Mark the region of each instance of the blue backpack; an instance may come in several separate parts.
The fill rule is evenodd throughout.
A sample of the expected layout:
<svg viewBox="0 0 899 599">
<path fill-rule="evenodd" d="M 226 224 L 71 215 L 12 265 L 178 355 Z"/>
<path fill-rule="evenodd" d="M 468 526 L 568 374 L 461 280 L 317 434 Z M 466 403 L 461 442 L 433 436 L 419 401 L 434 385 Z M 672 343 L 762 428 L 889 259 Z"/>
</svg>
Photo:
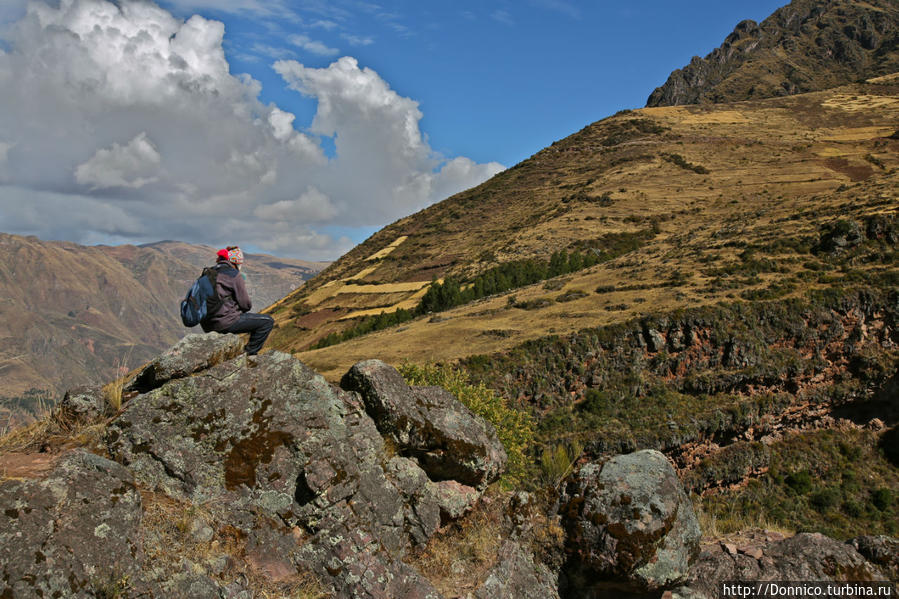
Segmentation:
<svg viewBox="0 0 899 599">
<path fill-rule="evenodd" d="M 206 267 L 200 277 L 194 282 L 181 304 L 181 316 L 183 324 L 188 327 L 196 326 L 208 317 L 214 315 L 223 303 L 216 292 L 217 270 L 211 267 Z"/>
</svg>

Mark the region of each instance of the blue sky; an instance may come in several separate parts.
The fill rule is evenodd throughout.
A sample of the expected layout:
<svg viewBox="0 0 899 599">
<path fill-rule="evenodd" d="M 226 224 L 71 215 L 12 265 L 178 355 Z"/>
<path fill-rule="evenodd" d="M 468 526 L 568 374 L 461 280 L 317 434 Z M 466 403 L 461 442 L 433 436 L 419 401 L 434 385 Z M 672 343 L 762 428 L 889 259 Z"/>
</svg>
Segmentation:
<svg viewBox="0 0 899 599">
<path fill-rule="evenodd" d="M 398 93 L 418 101 L 424 115 L 421 124 L 433 148 L 448 155 L 465 155 L 479 162 L 496 161 L 510 167 L 551 143 L 624 108 L 641 108 L 654 88 L 664 83 L 670 72 L 687 64 L 693 55 L 704 56 L 719 45 L 742 19 L 763 20 L 787 0 L 726 1 L 702 0 L 679 2 L 657 0 L 568 2 L 559 0 L 524 0 L 516 2 L 427 1 L 331 2 L 332 9 L 313 6 L 317 3 L 287 2 L 299 20 L 265 16 L 247 9 L 230 12 L 203 10 L 199 12 L 226 23 L 226 50 L 234 72 L 247 72 L 263 83 L 262 98 L 292 110 L 301 122 L 308 122 L 314 113 L 314 100 L 298 98 L 270 68 L 272 58 L 294 58 L 308 66 L 324 67 L 338 56 L 349 55 L 378 72 Z M 317 53 L 289 43 L 287 37 L 300 34 L 334 52 Z M 198 2 L 160 2 L 183 18 L 195 12 Z M 265 47 L 271 48 L 277 55 L 266 55 Z"/>
<path fill-rule="evenodd" d="M 169 239 L 223 246 L 234 242 L 252 250 L 308 259 L 334 259 L 382 226 L 483 181 L 554 142 L 624 108 L 640 108 L 671 71 L 716 48 L 742 19 L 766 19 L 784 0 L 747 2 L 693 1 L 576 2 L 554 0 L 476 2 L 304 0 L 2 0 L 0 16 L 0 231 L 87 243 L 138 243 Z"/>
</svg>

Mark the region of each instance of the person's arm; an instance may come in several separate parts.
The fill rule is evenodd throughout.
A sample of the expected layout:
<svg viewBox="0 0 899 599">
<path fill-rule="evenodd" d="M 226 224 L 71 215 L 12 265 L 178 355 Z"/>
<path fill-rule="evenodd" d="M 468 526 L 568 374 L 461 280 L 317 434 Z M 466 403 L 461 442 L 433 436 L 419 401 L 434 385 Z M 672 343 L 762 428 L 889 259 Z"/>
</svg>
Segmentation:
<svg viewBox="0 0 899 599">
<path fill-rule="evenodd" d="M 243 312 L 249 312 L 253 306 L 247 290 L 244 278 L 238 273 L 233 282 L 234 290 L 234 296 L 239 308 Z"/>
</svg>

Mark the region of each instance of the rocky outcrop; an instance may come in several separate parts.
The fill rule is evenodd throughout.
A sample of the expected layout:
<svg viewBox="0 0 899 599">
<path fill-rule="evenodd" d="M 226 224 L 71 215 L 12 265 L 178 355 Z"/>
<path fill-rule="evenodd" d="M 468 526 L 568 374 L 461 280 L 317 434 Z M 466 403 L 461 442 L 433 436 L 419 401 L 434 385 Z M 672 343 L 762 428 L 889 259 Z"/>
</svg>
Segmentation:
<svg viewBox="0 0 899 599">
<path fill-rule="evenodd" d="M 82 598 L 102 596 L 122 579 L 139 579 L 142 547 L 140 541 L 141 499 L 132 474 L 122 465 L 87 452 L 77 451 L 59 460 L 53 470 L 43 480 L 6 480 L 0 486 L 0 597 L 61 597 Z"/>
<path fill-rule="evenodd" d="M 739 23 L 723 44 L 704 58 L 694 57 L 688 65 L 671 73 L 667 81 L 650 95 L 646 106 L 666 106 L 712 102 L 729 102 L 789 95 L 832 88 L 864 79 L 899 71 L 897 44 L 899 37 L 899 9 L 889 0 L 858 1 L 854 0 L 839 0 L 825 3 L 808 0 L 794 0 L 788 5 L 778 10 L 760 24 L 747 20 Z"/>
<path fill-rule="evenodd" d="M 193 503 L 213 502 L 227 507 L 227 518 L 264 554 L 268 545 L 280 546 L 278 570 L 309 568 L 338 596 L 369 597 L 437 597 L 426 580 L 400 560 L 409 543 L 423 543 L 438 528 L 442 511 L 439 482 L 432 482 L 413 460 L 387 460 L 383 440 L 356 394 L 337 389 L 289 355 L 273 352 L 259 356 L 254 367 L 248 367 L 244 356 L 202 370 L 193 376 L 184 376 L 198 360 L 188 360 L 188 367 L 168 369 L 178 376 L 132 400 L 107 429 L 109 453 L 131 469 L 142 485 Z M 218 346 L 201 337 L 186 340 L 176 354 L 202 356 L 204 347 L 218 356 Z M 307 539 L 297 544 L 297 533 Z"/>
<path fill-rule="evenodd" d="M 546 413 L 571 406 L 577 416 L 570 422 L 587 439 L 585 451 L 592 459 L 650 448 L 673 456 L 680 471 L 702 465 L 687 483 L 694 490 L 736 484 L 768 467 L 769 451 L 758 445 L 793 430 L 813 430 L 830 427 L 840 419 L 850 420 L 854 426 L 864 426 L 876 416 L 888 427 L 895 426 L 899 413 L 889 400 L 897 386 L 895 360 L 891 357 L 899 340 L 899 295 L 893 290 L 862 289 L 798 299 L 699 307 L 524 343 L 516 349 L 491 355 L 488 361 L 468 363 L 477 379 L 505 397 L 512 397 Z M 895 251 L 888 238 L 895 219 L 871 219 L 864 227 L 866 239 L 886 246 L 883 251 Z M 672 411 L 641 408 L 675 400 L 682 408 Z M 892 443 L 882 443 L 889 460 Z M 717 458 L 719 450 L 734 445 Z"/>
<path fill-rule="evenodd" d="M 101 387 L 97 386 L 79 386 L 67 391 L 56 409 L 56 417 L 62 422 L 73 425 L 91 423 L 109 415 L 111 408 Z"/>
<path fill-rule="evenodd" d="M 753 581 L 762 580 L 785 581 L 886 581 L 887 579 L 877 566 L 869 562 L 849 544 L 842 543 L 817 533 L 801 533 L 789 538 L 773 533 L 751 533 L 739 539 L 711 544 L 704 549 L 689 574 L 689 582 L 673 590 L 674 599 L 711 599 L 719 596 L 719 586 L 722 581 Z"/>
<path fill-rule="evenodd" d="M 169 380 L 185 377 L 235 357 L 241 353 L 243 346 L 241 338 L 233 334 L 212 333 L 203 334 L 188 334 L 172 347 L 144 367 L 135 379 L 128 387 L 128 391 L 147 391 L 157 388 Z"/>
<path fill-rule="evenodd" d="M 571 588 L 584 588 L 597 579 L 609 581 L 619 587 L 630 585 L 634 592 L 662 588 L 685 576 L 692 560 L 698 552 L 700 531 L 692 506 L 667 458 L 657 451 L 645 450 L 628 455 L 616 456 L 604 464 L 592 463 L 585 465 L 568 485 L 562 506 L 563 523 L 567 533 L 568 568 Z"/>
<path fill-rule="evenodd" d="M 491 570 L 483 584 L 474 592 L 468 595 L 465 599 L 559 599 L 557 578 L 545 565 L 535 561 L 534 556 L 522 548 L 520 544 L 512 540 L 506 540 L 499 549 L 496 566 Z"/>
<path fill-rule="evenodd" d="M 379 429 L 390 437 L 395 443 L 417 459 L 433 480 L 453 479 L 471 486 L 482 487 L 497 476 L 505 467 L 506 455 L 491 424 L 476 418 L 448 392 L 438 387 L 409 387 L 397 371 L 379 360 L 368 360 L 357 364 L 343 377 L 341 384 L 343 388 L 361 393 L 367 411 L 377 424 Z"/>
<path fill-rule="evenodd" d="M 899 580 L 899 539 L 892 538 L 881 535 L 875 536 L 859 536 L 850 540 L 849 544 L 867 560 L 879 566 L 888 576 L 893 581 Z"/>
<path fill-rule="evenodd" d="M 650 450 L 586 464 L 569 480 L 559 501 L 521 493 L 481 498 L 483 487 L 499 477 L 505 457 L 492 429 L 446 393 L 408 386 L 393 368 L 375 361 L 360 363 L 344 379 L 347 390 L 332 385 L 290 355 L 272 351 L 249 363 L 229 336 L 189 336 L 141 374 L 134 396 L 106 427 L 105 449 L 115 461 L 81 450 L 66 454 L 41 478 L 0 482 L 0 597 L 252 598 L 262 596 L 295 596 L 288 585 L 312 575 L 319 592 L 327 597 L 370 599 L 439 599 L 438 587 L 413 565 L 441 531 L 468 526 L 451 524 L 477 506 L 494 506 L 499 532 L 475 577 L 461 592 L 470 599 L 579 597 L 601 592 L 657 592 L 673 588 L 684 596 L 703 597 L 719 580 L 742 579 L 774 571 L 784 578 L 878 579 L 882 568 L 895 568 L 895 539 L 864 537 L 844 545 L 817 534 L 708 547 L 692 566 L 700 535 L 691 505 L 665 456 Z"/>
</svg>

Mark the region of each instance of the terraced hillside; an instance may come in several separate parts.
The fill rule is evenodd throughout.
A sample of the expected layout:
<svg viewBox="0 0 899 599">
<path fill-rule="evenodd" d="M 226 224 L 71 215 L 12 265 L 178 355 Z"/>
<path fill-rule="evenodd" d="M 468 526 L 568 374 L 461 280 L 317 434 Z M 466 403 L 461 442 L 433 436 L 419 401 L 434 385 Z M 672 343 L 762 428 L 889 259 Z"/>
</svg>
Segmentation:
<svg viewBox="0 0 899 599">
<path fill-rule="evenodd" d="M 823 227 L 844 217 L 895 212 L 899 138 L 899 81 L 888 78 L 800 96 L 726 105 L 654 108 L 625 112 L 593 124 L 479 186 L 386 227 L 331 266 L 305 288 L 277 303 L 275 345 L 298 352 L 313 366 L 333 376 L 373 351 L 394 363 L 407 359 L 447 361 L 508 348 L 531 339 L 629 319 L 638 315 L 730 300 L 744 293 L 790 295 L 818 285 L 807 278 L 810 247 Z M 605 261 L 588 269 L 488 298 L 323 349 L 304 351 L 329 333 L 349 328 L 363 315 L 414 307 L 432 280 L 456 275 L 464 280 L 500 264 L 526 259 L 548 262 L 556 250 L 592 252 Z M 745 268 L 745 248 L 775 246 L 780 249 L 774 264 Z"/>
<path fill-rule="evenodd" d="M 722 105 L 653 108 L 624 112 L 589 126 L 481 185 L 385 228 L 273 309 L 278 325 L 273 342 L 334 379 L 356 361 L 374 356 L 395 364 L 437 362 L 454 364 L 534 418 L 538 428 L 531 451 L 532 484 L 554 480 L 553 465 L 647 447 L 663 449 L 677 464 L 713 535 L 759 525 L 792 530 L 817 530 L 838 537 L 899 533 L 899 459 L 895 452 L 899 407 L 895 402 L 899 373 L 899 77 L 886 77 L 816 93 Z M 482 297 L 475 289 L 506 289 Z"/>
</svg>

